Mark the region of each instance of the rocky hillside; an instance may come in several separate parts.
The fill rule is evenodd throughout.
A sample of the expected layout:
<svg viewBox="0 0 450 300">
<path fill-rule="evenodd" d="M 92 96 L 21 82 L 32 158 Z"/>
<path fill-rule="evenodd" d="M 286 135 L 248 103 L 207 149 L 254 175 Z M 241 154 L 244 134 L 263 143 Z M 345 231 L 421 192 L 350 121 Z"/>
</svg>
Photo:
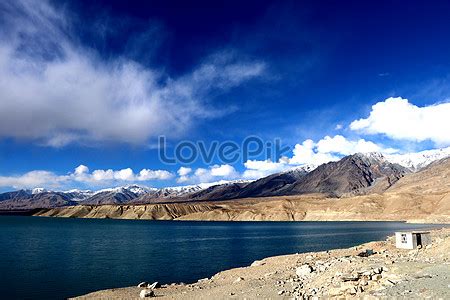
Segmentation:
<svg viewBox="0 0 450 300">
<path fill-rule="evenodd" d="M 77 202 L 71 200 L 71 198 L 63 193 L 51 192 L 44 192 L 36 194 L 29 193 L 26 191 L 22 190 L 16 192 L 1 194 L 0 209 L 3 210 L 17 210 L 24 209 L 47 208 L 64 206 L 77 205 Z"/>
<path fill-rule="evenodd" d="M 292 195 L 316 193 L 320 193 L 329 196 L 336 196 L 365 194 L 373 192 L 382 192 L 391 186 L 410 171 L 399 165 L 390 163 L 382 155 L 376 154 L 355 154 L 343 158 L 340 161 L 323 164 L 294 183 L 278 191 L 278 195 Z"/>
</svg>

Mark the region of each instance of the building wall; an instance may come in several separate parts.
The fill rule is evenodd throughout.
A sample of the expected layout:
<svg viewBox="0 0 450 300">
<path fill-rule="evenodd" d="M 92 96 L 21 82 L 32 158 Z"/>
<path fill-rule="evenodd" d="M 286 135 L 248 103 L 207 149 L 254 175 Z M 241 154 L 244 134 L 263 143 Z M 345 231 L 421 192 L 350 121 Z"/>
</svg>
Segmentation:
<svg viewBox="0 0 450 300">
<path fill-rule="evenodd" d="M 402 232 L 396 232 L 396 246 L 397 248 L 408 249 L 414 249 L 416 245 L 417 241 L 413 236 L 412 233 Z M 414 242 L 415 239 L 415 244 Z"/>
<path fill-rule="evenodd" d="M 424 246 L 432 243 L 431 236 L 431 234 L 427 233 L 419 233 L 414 234 L 409 232 L 397 232 L 395 233 L 396 237 L 396 246 L 397 248 L 406 249 L 413 249 L 417 248 L 417 235 L 419 235 L 420 234 L 421 238 L 421 245 Z"/>
</svg>

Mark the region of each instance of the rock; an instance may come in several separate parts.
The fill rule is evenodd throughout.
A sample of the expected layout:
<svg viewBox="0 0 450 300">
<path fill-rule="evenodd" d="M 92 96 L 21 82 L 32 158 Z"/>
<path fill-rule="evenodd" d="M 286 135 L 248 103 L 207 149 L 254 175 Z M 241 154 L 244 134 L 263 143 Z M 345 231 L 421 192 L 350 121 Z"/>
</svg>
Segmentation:
<svg viewBox="0 0 450 300">
<path fill-rule="evenodd" d="M 296 275 L 300 277 L 309 275 L 313 270 L 308 264 L 306 264 L 296 268 Z"/>
<path fill-rule="evenodd" d="M 139 283 L 137 286 L 137 287 L 144 288 L 142 287 L 147 287 L 148 283 L 144 281 L 144 282 Z"/>
<path fill-rule="evenodd" d="M 149 289 L 143 289 L 145 290 L 141 290 L 140 294 L 140 298 L 153 297 L 155 297 L 154 291 Z"/>
<path fill-rule="evenodd" d="M 359 283 L 360 286 L 367 286 L 368 285 L 368 281 L 364 279 L 362 279 Z"/>
<path fill-rule="evenodd" d="M 258 260 L 256 261 L 254 261 L 251 265 L 252 267 L 264 265 L 265 263 L 265 262 Z"/>
<path fill-rule="evenodd" d="M 232 283 L 237 283 L 244 280 L 244 278 L 240 277 L 239 277 Z"/>
<path fill-rule="evenodd" d="M 279 292 L 278 290 L 278 295 L 282 295 L 286 292 L 282 290 L 281 290 Z"/>
<path fill-rule="evenodd" d="M 200 283 L 204 283 L 209 281 L 209 278 L 203 278 L 201 279 L 200 279 L 196 282 Z"/>
<path fill-rule="evenodd" d="M 396 283 L 390 280 L 387 280 L 383 282 L 383 285 L 386 286 L 394 286 L 395 284 Z"/>
<path fill-rule="evenodd" d="M 159 282 L 155 282 L 151 284 L 148 284 L 147 287 L 149 289 L 153 289 L 160 288 L 161 286 Z"/>
<path fill-rule="evenodd" d="M 374 268 L 373 270 L 374 274 L 381 274 L 383 270 L 382 268 Z"/>
<path fill-rule="evenodd" d="M 351 274 L 344 274 L 343 276 L 342 274 L 341 280 L 345 282 L 348 281 L 357 281 L 359 278 L 359 276 Z"/>
<path fill-rule="evenodd" d="M 372 276 L 372 280 L 375 281 L 379 281 L 382 277 L 382 275 L 380 274 L 376 274 Z"/>
<path fill-rule="evenodd" d="M 337 296 L 342 294 L 342 290 L 339 288 L 335 288 L 333 287 L 328 290 L 328 295 L 331 296 Z"/>
<path fill-rule="evenodd" d="M 353 295 L 355 295 L 357 292 L 358 291 L 356 287 L 352 287 L 349 289 L 349 293 Z"/>
</svg>

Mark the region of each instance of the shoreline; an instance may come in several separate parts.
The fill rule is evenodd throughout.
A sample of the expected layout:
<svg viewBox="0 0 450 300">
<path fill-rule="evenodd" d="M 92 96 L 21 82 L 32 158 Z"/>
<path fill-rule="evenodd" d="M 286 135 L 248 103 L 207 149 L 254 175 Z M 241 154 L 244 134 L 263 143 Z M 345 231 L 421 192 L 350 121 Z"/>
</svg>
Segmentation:
<svg viewBox="0 0 450 300">
<path fill-rule="evenodd" d="M 450 211 L 440 197 L 400 197 L 396 195 L 389 197 L 378 195 L 370 195 L 346 198 L 324 198 L 309 196 L 299 196 L 256 198 L 249 198 L 237 200 L 183 203 L 127 205 L 73 206 L 39 210 L 34 216 L 65 217 L 125 219 L 164 220 L 217 221 L 350 221 L 405 221 L 411 223 L 450 223 Z"/>
<path fill-rule="evenodd" d="M 123 218 L 93 217 L 77 217 L 55 216 L 50 216 L 31 214 L 10 214 L 12 216 L 26 216 L 42 218 L 50 218 L 73 219 L 81 219 L 104 220 L 113 220 L 136 221 L 166 222 L 232 222 L 253 222 L 257 223 L 261 222 L 265 222 L 272 223 L 270 222 L 278 223 L 285 222 L 289 223 L 294 222 L 357 222 L 393 222 L 410 224 L 427 225 L 450 225 L 450 220 L 447 222 L 435 222 L 423 220 L 413 220 L 415 219 L 408 220 L 376 219 L 377 220 L 363 219 L 343 219 L 339 220 L 331 219 L 309 220 L 218 220 L 204 219 L 206 220 L 198 219 L 132 219 Z M 8 214 L 3 214 L 3 216 L 7 216 Z"/>
<path fill-rule="evenodd" d="M 222 271 L 209 278 L 201 279 L 192 284 L 174 283 L 151 289 L 156 297 L 164 299 L 176 299 L 245 298 L 249 299 L 264 298 L 294 298 L 301 299 L 305 297 L 337 297 L 356 298 L 367 297 L 375 299 L 389 297 L 422 298 L 426 296 L 445 299 L 450 297 L 450 290 L 447 285 L 450 284 L 450 227 L 431 230 L 433 243 L 421 249 L 411 250 L 395 249 L 392 235 L 384 241 L 374 241 L 349 248 L 270 257 L 254 262 L 250 266 Z M 115 298 L 140 299 L 140 294 L 143 289 L 138 286 L 103 290 L 80 296 L 72 299 L 94 299 Z M 375 254 L 368 257 L 357 256 L 367 249 L 372 249 Z"/>
</svg>

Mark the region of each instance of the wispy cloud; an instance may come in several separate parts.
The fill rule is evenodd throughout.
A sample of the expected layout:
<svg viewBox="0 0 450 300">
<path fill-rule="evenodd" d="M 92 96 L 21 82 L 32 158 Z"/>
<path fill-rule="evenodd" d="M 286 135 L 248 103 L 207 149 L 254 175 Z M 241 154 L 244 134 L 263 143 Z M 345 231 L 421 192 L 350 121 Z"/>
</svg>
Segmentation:
<svg viewBox="0 0 450 300">
<path fill-rule="evenodd" d="M 8 1 L 0 4 L 0 12 L 2 20 L 0 46 L 0 136 L 29 140 L 55 147 L 63 146 L 70 143 L 115 142 L 137 144 L 144 144 L 157 135 L 179 136 L 184 134 L 200 120 L 219 116 L 228 108 L 217 108 L 207 99 L 214 90 L 227 90 L 264 73 L 265 67 L 263 62 L 242 60 L 234 53 L 220 53 L 208 57 L 189 73 L 175 78 L 158 70 L 147 68 L 134 61 L 121 57 L 105 59 L 94 51 L 79 44 L 73 33 L 69 16 L 57 10 L 45 1 Z"/>
</svg>

